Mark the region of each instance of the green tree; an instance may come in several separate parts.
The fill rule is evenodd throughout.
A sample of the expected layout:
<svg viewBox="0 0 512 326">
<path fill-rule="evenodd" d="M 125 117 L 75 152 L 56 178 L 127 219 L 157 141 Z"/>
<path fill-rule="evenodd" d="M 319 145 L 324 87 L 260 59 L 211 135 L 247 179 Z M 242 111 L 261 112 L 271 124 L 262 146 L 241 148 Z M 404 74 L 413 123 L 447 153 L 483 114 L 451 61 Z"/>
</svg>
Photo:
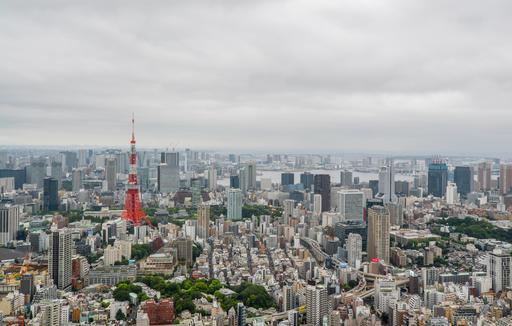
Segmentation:
<svg viewBox="0 0 512 326">
<path fill-rule="evenodd" d="M 115 318 L 117 319 L 115 320 L 121 321 L 121 320 L 125 321 L 126 319 L 126 315 L 121 311 L 123 310 L 119 309 L 116 314 Z"/>
</svg>

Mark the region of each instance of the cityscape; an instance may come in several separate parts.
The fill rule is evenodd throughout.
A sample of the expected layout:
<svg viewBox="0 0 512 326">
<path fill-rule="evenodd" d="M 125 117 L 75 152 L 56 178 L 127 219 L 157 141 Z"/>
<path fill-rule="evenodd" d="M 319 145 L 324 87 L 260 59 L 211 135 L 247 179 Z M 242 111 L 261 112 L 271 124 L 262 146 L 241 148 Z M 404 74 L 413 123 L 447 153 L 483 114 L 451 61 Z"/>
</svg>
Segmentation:
<svg viewBox="0 0 512 326">
<path fill-rule="evenodd" d="M 278 0 L 272 1 L 90 1 L 65 2 L 50 0 L 20 2 L 8 0 L 0 3 L 0 326 L 138 325 L 244 326 L 512 326 L 512 188 L 511 119 L 510 4 L 505 1 L 482 2 Z"/>
</svg>

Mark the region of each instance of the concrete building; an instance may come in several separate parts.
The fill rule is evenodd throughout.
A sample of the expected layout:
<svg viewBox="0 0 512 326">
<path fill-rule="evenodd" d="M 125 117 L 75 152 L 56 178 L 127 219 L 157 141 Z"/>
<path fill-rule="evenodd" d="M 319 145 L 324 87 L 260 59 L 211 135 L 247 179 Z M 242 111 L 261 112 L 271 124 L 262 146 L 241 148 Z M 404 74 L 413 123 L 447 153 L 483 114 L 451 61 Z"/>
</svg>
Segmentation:
<svg viewBox="0 0 512 326">
<path fill-rule="evenodd" d="M 238 220 L 242 218 L 242 193 L 240 189 L 236 189 L 232 188 L 234 189 L 229 189 L 227 192 L 227 203 L 228 201 L 227 210 L 227 218 L 231 220 Z"/>
<path fill-rule="evenodd" d="M 19 226 L 20 219 L 20 215 L 19 206 L 13 205 L 0 205 L 0 245 L 5 246 L 11 241 L 15 240 Z"/>
<path fill-rule="evenodd" d="M 66 289 L 71 286 L 72 268 L 72 240 L 71 231 L 66 228 L 64 229 L 56 230 L 51 232 L 49 239 L 48 262 L 48 272 L 55 285 L 60 289 Z"/>
<path fill-rule="evenodd" d="M 390 218 L 389 211 L 385 208 L 381 206 L 372 206 L 368 212 L 368 247 L 367 251 L 369 259 L 377 258 L 389 264 L 390 235 Z"/>
<path fill-rule="evenodd" d="M 337 206 L 338 210 L 345 220 L 358 220 L 363 221 L 364 205 L 364 195 L 361 191 L 355 190 L 341 190 L 337 192 L 338 202 Z"/>
</svg>

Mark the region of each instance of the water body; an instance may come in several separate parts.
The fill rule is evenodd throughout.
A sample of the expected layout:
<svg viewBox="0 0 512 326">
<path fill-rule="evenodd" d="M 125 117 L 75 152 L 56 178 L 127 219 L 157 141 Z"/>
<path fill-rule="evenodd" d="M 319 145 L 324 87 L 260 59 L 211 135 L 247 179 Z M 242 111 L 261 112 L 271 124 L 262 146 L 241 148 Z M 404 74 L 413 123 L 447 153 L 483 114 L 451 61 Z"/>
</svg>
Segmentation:
<svg viewBox="0 0 512 326">
<path fill-rule="evenodd" d="M 270 178 L 272 181 L 272 183 L 281 183 L 281 174 L 289 171 L 264 171 L 258 170 L 257 180 L 259 181 L 263 178 Z M 340 172 L 343 170 L 330 170 L 321 169 L 317 170 L 306 170 L 313 174 L 326 174 L 330 175 L 331 183 L 340 183 Z M 359 177 L 360 182 L 367 182 L 370 180 L 378 180 L 378 173 L 364 172 L 360 172 L 352 171 L 353 177 Z M 395 181 L 413 181 L 413 176 L 408 175 L 395 174 Z M 229 186 L 229 178 L 218 179 L 218 184 L 224 186 Z M 301 171 L 299 172 L 294 172 L 294 182 L 299 184 L 300 180 L 300 174 L 306 171 Z"/>
</svg>

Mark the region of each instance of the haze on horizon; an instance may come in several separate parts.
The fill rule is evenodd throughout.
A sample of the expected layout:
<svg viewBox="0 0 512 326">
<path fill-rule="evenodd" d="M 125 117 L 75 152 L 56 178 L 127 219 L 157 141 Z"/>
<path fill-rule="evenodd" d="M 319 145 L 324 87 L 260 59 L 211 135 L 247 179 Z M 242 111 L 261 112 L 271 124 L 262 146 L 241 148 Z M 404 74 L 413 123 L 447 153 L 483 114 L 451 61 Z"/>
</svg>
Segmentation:
<svg viewBox="0 0 512 326">
<path fill-rule="evenodd" d="M 0 2 L 0 146 L 25 145 L 43 146 L 77 144 L 126 146 L 129 140 L 131 112 L 135 113 L 138 145 L 144 147 L 167 147 L 173 144 L 182 147 L 224 150 L 310 152 L 326 151 L 416 153 L 455 153 L 508 154 L 512 136 L 510 103 L 512 99 L 512 44 L 510 40 L 512 3 L 508 1 L 346 1 L 139 1 L 11 1 Z"/>
</svg>

